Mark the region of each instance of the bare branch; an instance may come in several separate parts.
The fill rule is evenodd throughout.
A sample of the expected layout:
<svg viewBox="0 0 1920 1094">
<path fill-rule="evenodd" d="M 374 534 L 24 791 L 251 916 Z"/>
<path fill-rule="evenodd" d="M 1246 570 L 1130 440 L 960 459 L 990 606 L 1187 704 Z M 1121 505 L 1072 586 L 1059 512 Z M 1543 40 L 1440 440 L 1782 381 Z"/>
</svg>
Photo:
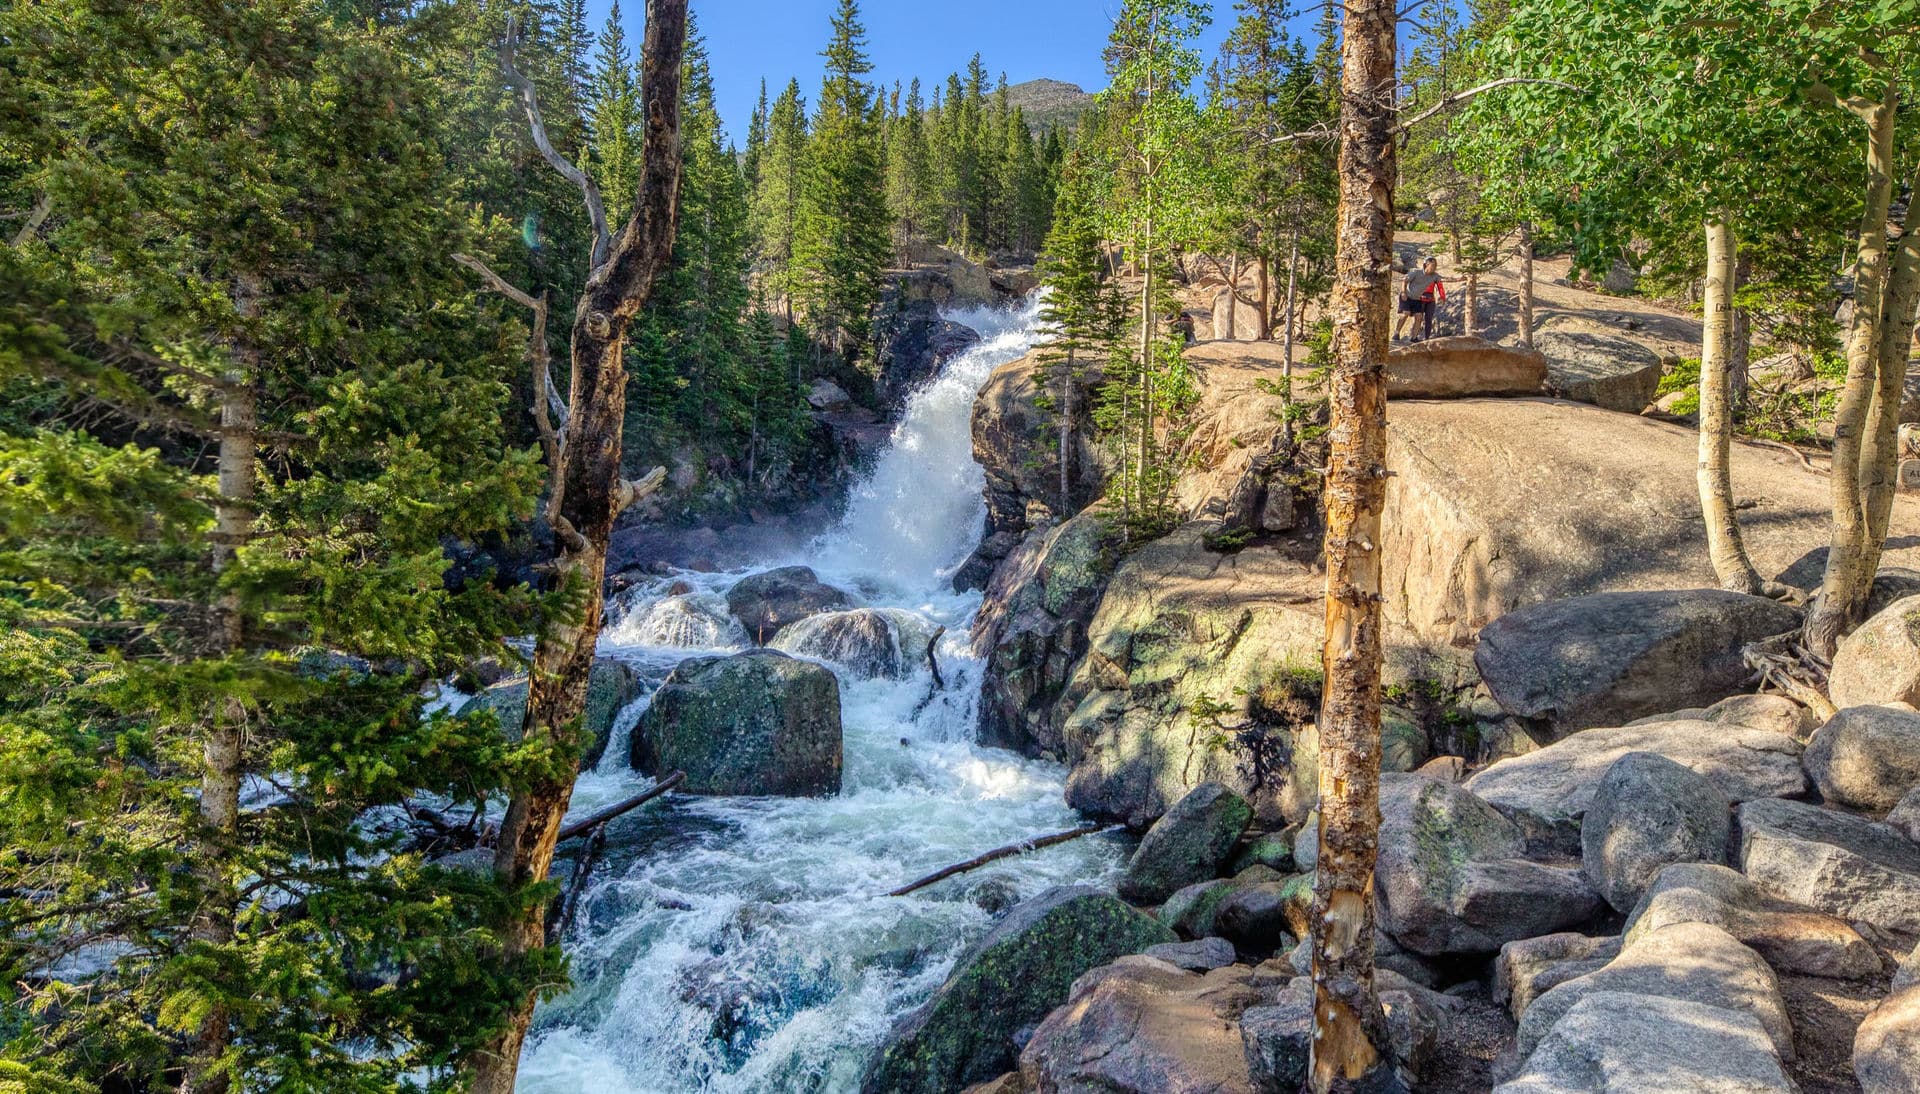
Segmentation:
<svg viewBox="0 0 1920 1094">
<path fill-rule="evenodd" d="M 42 193 L 29 213 L 24 225 L 11 241 L 11 245 L 16 248 L 23 246 L 32 239 L 50 214 L 52 206 L 52 195 Z"/>
<path fill-rule="evenodd" d="M 529 121 L 530 131 L 537 148 L 550 166 L 581 189 L 591 224 L 594 239 L 590 260 L 591 268 L 598 269 L 607 259 L 611 243 L 603 201 L 596 185 L 588 176 L 554 149 L 547 135 L 538 106 L 535 87 L 530 79 L 518 71 L 514 64 L 514 51 L 518 37 L 518 22 L 510 17 L 506 34 L 501 43 L 499 57 L 503 75 L 517 93 Z"/>
<path fill-rule="evenodd" d="M 507 282 L 477 258 L 461 253 L 454 253 L 450 257 L 455 261 L 471 269 L 481 276 L 493 290 L 530 309 L 537 309 L 543 307 L 540 301 Z"/>
<path fill-rule="evenodd" d="M 634 504 L 656 492 L 665 481 L 666 471 L 664 467 L 656 467 L 639 480 L 621 479 L 615 491 L 615 514 L 623 512 Z"/>
<path fill-rule="evenodd" d="M 456 252 L 450 256 L 457 262 L 475 271 L 496 291 L 533 311 L 533 320 L 527 357 L 533 371 L 530 410 L 550 473 L 549 512 L 557 511 L 563 482 L 561 471 L 567 408 L 552 379 L 547 346 L 548 305 L 545 293 L 535 297 L 510 284 L 476 257 Z M 559 430 L 555 428 L 552 418 L 559 419 Z"/>
<path fill-rule="evenodd" d="M 1519 77 L 1507 77 L 1488 82 L 1469 89 L 1444 96 L 1433 106 L 1398 123 L 1391 132 L 1396 136 L 1406 133 L 1414 126 L 1441 112 L 1451 108 L 1482 93 L 1509 86 L 1522 85 L 1546 85 L 1578 93 L 1585 93 L 1586 89 L 1575 85 L 1552 79 Z"/>
</svg>

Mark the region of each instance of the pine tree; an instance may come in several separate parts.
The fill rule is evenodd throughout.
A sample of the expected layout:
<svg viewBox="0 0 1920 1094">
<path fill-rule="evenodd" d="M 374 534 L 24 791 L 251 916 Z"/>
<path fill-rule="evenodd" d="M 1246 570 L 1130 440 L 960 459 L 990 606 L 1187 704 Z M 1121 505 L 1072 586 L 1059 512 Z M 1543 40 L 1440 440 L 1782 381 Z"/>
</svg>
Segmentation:
<svg viewBox="0 0 1920 1094">
<path fill-rule="evenodd" d="M 887 202 L 893 223 L 892 235 L 895 251 L 903 253 L 910 242 L 926 235 L 936 214 L 930 211 L 931 168 L 920 82 L 916 77 L 904 98 L 902 112 L 889 127 L 887 167 Z"/>
<path fill-rule="evenodd" d="M 607 214 L 614 221 L 624 220 L 639 179 L 643 117 L 632 58 L 625 41 L 620 4 L 615 0 L 600 38 L 588 97 L 592 171 L 605 201 Z"/>
<path fill-rule="evenodd" d="M 832 21 L 833 37 L 824 54 L 827 66 L 802 179 L 794 246 L 798 294 L 817 337 L 848 360 L 856 357 L 866 340 L 888 250 L 888 218 L 878 130 L 873 117 L 873 88 L 861 78 L 871 71 L 856 0 L 842 0 Z"/>
<path fill-rule="evenodd" d="M 806 108 L 797 79 L 791 81 L 775 101 L 769 114 L 764 149 L 758 164 L 759 176 L 752 198 L 750 217 L 753 238 L 757 241 L 756 264 L 761 283 L 776 301 L 789 321 L 793 320 L 797 281 L 794 263 L 800 195 L 809 155 Z"/>
<path fill-rule="evenodd" d="M 0 109 L 0 141 L 44 190 L 52 216 L 18 246 L 0 243 L 0 386 L 26 385 L 45 401 L 12 412 L 0 437 L 0 681 L 1 971 L 23 994 L 8 1008 L 2 1074 L 44 1073 L 50 1088 L 391 1091 L 409 1074 L 440 1072 L 501 1016 L 500 1002 L 557 975 L 551 954 L 485 970 L 475 954 L 502 902 L 489 882 L 424 866 L 409 834 L 377 821 L 423 791 L 466 802 L 514 777 L 519 759 L 489 718 L 423 717 L 422 685 L 526 628 L 525 599 L 451 576 L 441 542 L 496 532 L 529 515 L 540 476 L 529 453 L 508 448 L 499 434 L 523 336 L 475 301 L 447 251 L 490 243 L 472 233 L 445 158 L 445 92 L 425 75 L 445 42 L 338 20 L 304 0 L 217 6 L 168 0 L 116 7 L 55 0 L 0 9 L 0 42 L 34 44 L 5 54 L 7 107 L 31 99 L 34 112 Z M 99 970 L 54 973 L 59 958 L 105 945 Z M 141 110 L 100 109 L 124 94 Z"/>
<path fill-rule="evenodd" d="M 750 118 L 742 164 L 743 178 L 750 195 L 757 187 L 760 175 L 760 162 L 768 138 L 769 116 L 769 105 L 766 81 L 762 78 L 757 102 Z"/>
</svg>

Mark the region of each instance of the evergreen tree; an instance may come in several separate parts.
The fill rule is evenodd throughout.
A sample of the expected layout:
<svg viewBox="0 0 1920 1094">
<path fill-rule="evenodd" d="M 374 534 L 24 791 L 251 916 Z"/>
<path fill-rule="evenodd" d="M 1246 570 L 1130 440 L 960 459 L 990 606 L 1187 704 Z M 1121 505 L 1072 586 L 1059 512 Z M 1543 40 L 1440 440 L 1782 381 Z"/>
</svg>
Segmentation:
<svg viewBox="0 0 1920 1094">
<path fill-rule="evenodd" d="M 608 217 L 615 222 L 624 221 L 638 183 L 644 119 L 635 72 L 622 25 L 620 4 L 615 0 L 600 36 L 589 96 L 589 127 L 593 173 L 604 200 Z"/>
<path fill-rule="evenodd" d="M 386 1091 L 437 1074 L 500 1020 L 499 1002 L 557 974 L 544 953 L 517 967 L 482 967 L 475 954 L 499 905 L 490 882 L 433 869 L 388 818 L 422 791 L 466 802 L 513 778 L 518 760 L 489 718 L 423 717 L 422 685 L 526 628 L 527 616 L 489 582 L 452 580 L 441 542 L 499 531 L 530 514 L 539 471 L 498 435 L 523 336 L 480 308 L 446 252 L 489 242 L 472 234 L 443 154 L 445 90 L 427 76 L 444 41 L 340 20 L 309 0 L 214 5 L 167 0 L 115 7 L 51 0 L 0 9 L 0 144 L 48 199 L 49 218 L 18 246 L 0 243 L 0 384 L 34 391 L 41 401 L 10 413 L 0 436 L 0 619 L 0 843 L 0 971 L 23 994 L 8 1008 L 0 1074 L 119 1089 Z"/>
<path fill-rule="evenodd" d="M 871 69 L 856 0 L 842 0 L 832 21 L 833 37 L 825 53 L 827 69 L 815 115 L 802 182 L 794 243 L 794 264 L 798 272 L 796 288 L 815 333 L 830 348 L 851 360 L 865 344 L 888 250 L 888 218 L 878 130 L 873 117 L 874 91 L 863 78 Z"/>
<path fill-rule="evenodd" d="M 893 223 L 893 244 L 897 252 L 903 252 L 912 240 L 923 237 L 933 224 L 937 213 L 931 199 L 932 175 L 920 83 L 917 77 L 912 83 L 904 100 L 902 113 L 889 127 L 887 166 L 887 202 Z"/>
<path fill-rule="evenodd" d="M 764 149 L 757 164 L 759 175 L 749 211 L 753 237 L 757 242 L 757 268 L 762 285 L 777 300 L 789 322 L 793 319 L 797 286 L 795 255 L 801 187 L 808 163 L 808 138 L 805 106 L 797 79 L 791 81 L 775 101 L 769 114 Z"/>
<path fill-rule="evenodd" d="M 757 102 L 750 117 L 742 165 L 744 181 L 750 195 L 757 187 L 760 175 L 760 162 L 768 138 L 769 116 L 769 106 L 766 81 L 762 78 Z"/>
</svg>

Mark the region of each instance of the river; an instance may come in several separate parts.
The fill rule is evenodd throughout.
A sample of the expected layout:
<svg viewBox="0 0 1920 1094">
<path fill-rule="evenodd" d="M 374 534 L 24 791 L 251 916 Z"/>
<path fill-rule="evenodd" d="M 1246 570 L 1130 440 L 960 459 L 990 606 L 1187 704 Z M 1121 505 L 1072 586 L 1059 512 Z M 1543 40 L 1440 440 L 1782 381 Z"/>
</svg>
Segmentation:
<svg viewBox="0 0 1920 1094">
<path fill-rule="evenodd" d="M 723 591 L 749 573 L 799 563 L 895 619 L 902 633 L 947 628 L 936 648 L 947 686 L 937 690 L 924 663 L 902 679 L 870 678 L 857 667 L 827 662 L 840 679 L 845 724 L 842 792 L 819 799 L 707 798 L 676 795 L 618 823 L 567 939 L 575 987 L 539 1009 L 517 1088 L 526 1094 L 597 1092 L 822 1092 L 851 1090 L 892 1023 L 934 992 L 966 945 L 989 927 L 993 909 L 1056 884 L 1111 878 L 1120 848 L 1104 838 L 1086 839 L 992 865 L 900 899 L 883 895 L 901 884 L 995 847 L 1080 823 L 1063 802 L 1063 768 L 976 744 L 976 704 L 982 666 L 966 640 L 980 594 L 954 594 L 948 579 L 974 545 L 984 522 L 983 473 L 971 457 L 970 414 L 974 396 L 995 367 L 1024 355 L 1040 336 L 1037 297 L 1016 310 L 959 310 L 946 316 L 980 331 L 983 339 L 913 395 L 869 475 L 852 491 L 840 524 L 801 551 L 727 573 L 680 573 L 623 595 L 602 638 L 602 654 L 627 659 L 653 684 L 691 653 L 745 649 L 746 637 L 725 614 Z M 572 808 L 576 816 L 631 795 L 650 782 L 629 768 L 627 734 L 647 700 L 623 710 L 601 765 L 581 777 Z"/>
</svg>

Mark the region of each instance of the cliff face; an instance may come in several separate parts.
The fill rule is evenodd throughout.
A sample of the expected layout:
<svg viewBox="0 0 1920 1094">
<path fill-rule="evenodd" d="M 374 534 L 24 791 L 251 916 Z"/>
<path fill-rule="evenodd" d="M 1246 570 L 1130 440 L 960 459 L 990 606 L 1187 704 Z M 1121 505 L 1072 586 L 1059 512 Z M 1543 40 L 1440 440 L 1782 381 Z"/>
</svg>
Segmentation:
<svg viewBox="0 0 1920 1094">
<path fill-rule="evenodd" d="M 1247 794 L 1269 819 L 1296 819 L 1310 800 L 1311 717 L 1286 712 L 1285 691 L 1317 675 L 1322 612 L 1315 468 L 1289 464 L 1279 436 L 1279 348 L 1269 343 L 1208 342 L 1188 351 L 1201 392 L 1174 497 L 1188 523 L 1161 540 L 1122 546 L 1115 535 L 1101 539 L 1102 565 L 1080 569 L 1071 598 L 1044 597 L 1062 522 L 1100 493 L 1100 453 L 1081 443 L 1074 448 L 1074 496 L 1060 500 L 1052 418 L 1036 406 L 1033 358 L 1003 366 L 975 404 L 974 453 L 987 469 L 994 546 L 976 560 L 984 572 L 999 570 L 975 640 L 990 659 L 986 703 L 999 742 L 1070 764 L 1069 799 L 1080 808 L 1137 822 L 1149 820 L 1191 786 L 1216 778 Z M 1442 385 L 1464 398 L 1394 398 L 1389 407 L 1388 492 L 1383 543 L 1392 693 L 1398 721 L 1422 723 L 1429 736 L 1394 752 L 1408 763 L 1432 750 L 1493 752 L 1530 746 L 1475 691 L 1471 655 L 1480 627 L 1521 606 L 1602 591 L 1699 588 L 1712 585 L 1695 485 L 1695 435 L 1687 427 L 1547 397 L 1479 397 L 1474 377 L 1454 373 Z M 1733 469 L 1748 546 L 1763 573 L 1805 588 L 1817 583 L 1827 535 L 1827 480 L 1779 449 L 1737 443 Z M 1903 498 L 1896 511 L 1885 566 L 1920 568 L 1920 506 Z M 1486 357 L 1486 383 L 1513 390 L 1514 361 Z"/>
</svg>

